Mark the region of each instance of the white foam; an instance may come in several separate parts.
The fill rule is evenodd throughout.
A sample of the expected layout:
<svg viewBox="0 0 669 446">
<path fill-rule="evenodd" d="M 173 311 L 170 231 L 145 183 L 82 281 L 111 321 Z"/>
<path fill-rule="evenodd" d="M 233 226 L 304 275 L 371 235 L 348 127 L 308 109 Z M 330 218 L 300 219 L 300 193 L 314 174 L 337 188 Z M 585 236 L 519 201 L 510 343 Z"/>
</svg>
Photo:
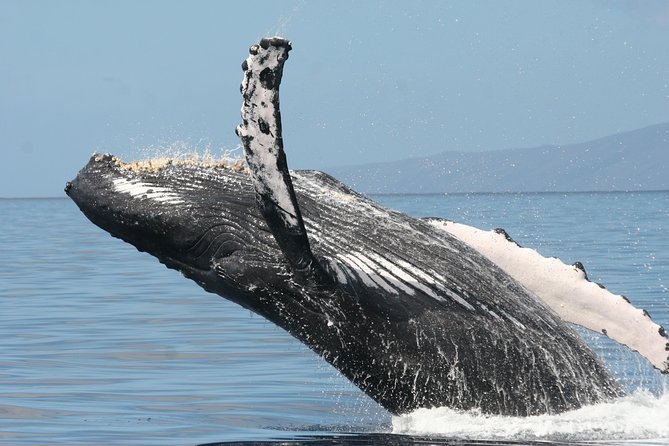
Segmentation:
<svg viewBox="0 0 669 446">
<path fill-rule="evenodd" d="M 448 408 L 420 409 L 410 414 L 392 417 L 393 433 L 417 435 L 442 435 L 451 438 L 525 441 L 530 440 L 570 441 L 601 440 L 660 439 L 669 440 L 669 393 L 665 392 L 663 396 L 657 397 L 645 391 L 639 391 L 631 395 L 609 403 L 603 403 L 556 415 L 545 415 L 526 417 L 486 416 L 474 411 L 460 412 Z"/>
</svg>

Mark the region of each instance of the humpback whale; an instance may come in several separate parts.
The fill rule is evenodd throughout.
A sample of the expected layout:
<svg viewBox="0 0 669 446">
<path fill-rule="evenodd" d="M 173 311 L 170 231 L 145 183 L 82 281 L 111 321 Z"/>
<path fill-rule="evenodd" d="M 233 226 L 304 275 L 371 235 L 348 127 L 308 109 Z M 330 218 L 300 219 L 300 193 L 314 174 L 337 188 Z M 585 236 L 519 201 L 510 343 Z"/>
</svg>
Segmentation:
<svg viewBox="0 0 669 446">
<path fill-rule="evenodd" d="M 110 234 L 150 254 L 206 289 L 261 315 L 301 341 L 392 414 L 403 414 L 419 408 L 446 406 L 462 410 L 477 409 L 484 413 L 523 416 L 564 411 L 622 396 L 623 391 L 601 361 L 568 323 L 575 322 L 610 336 L 640 352 L 661 370 L 667 372 L 669 349 L 665 331 L 626 300 L 590 283 L 579 265 L 552 269 L 533 258 L 501 231 L 490 233 L 443 220 L 418 219 L 384 208 L 321 171 L 289 171 L 284 153 L 278 90 L 291 43 L 276 36 L 259 41 L 243 64 L 241 123 L 236 131 L 244 146 L 246 165 L 178 160 L 126 162 L 110 154 L 95 154 L 65 189 L 87 218 Z M 547 292 L 542 285 L 550 276 L 560 286 Z"/>
</svg>

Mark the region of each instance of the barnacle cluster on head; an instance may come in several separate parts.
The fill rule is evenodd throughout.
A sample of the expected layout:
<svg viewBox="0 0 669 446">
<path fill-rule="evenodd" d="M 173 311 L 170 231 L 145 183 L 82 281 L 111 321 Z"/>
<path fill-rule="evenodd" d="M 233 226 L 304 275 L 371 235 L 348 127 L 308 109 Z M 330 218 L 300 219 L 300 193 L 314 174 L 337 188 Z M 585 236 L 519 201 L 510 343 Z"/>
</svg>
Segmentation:
<svg viewBox="0 0 669 446">
<path fill-rule="evenodd" d="M 245 160 L 238 158 L 233 158 L 225 157 L 218 159 L 213 159 L 212 157 L 192 158 L 182 158 L 160 157 L 126 162 L 117 156 L 112 156 L 111 161 L 118 169 L 138 173 L 146 172 L 155 173 L 171 166 L 187 166 L 224 169 L 237 172 L 248 170 Z M 101 161 L 103 155 L 99 155 L 97 161 Z"/>
</svg>

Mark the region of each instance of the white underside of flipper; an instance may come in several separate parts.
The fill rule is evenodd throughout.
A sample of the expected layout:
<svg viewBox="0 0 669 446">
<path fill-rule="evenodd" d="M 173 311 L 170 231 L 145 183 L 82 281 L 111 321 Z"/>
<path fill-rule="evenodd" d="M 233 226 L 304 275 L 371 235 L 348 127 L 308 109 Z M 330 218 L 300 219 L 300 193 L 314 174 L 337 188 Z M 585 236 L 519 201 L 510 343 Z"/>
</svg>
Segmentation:
<svg viewBox="0 0 669 446">
<path fill-rule="evenodd" d="M 428 223 L 451 234 L 481 253 L 532 292 L 566 321 L 606 335 L 610 338 L 636 351 L 649 360 L 652 365 L 664 373 L 669 372 L 669 342 L 662 327 L 653 321 L 644 310 L 636 308 L 621 295 L 615 295 L 599 285 L 588 280 L 584 271 L 572 265 L 567 265 L 556 258 L 546 258 L 533 249 L 522 247 L 510 240 L 502 233 L 482 230 L 466 225 L 438 219 L 429 219 Z"/>
</svg>

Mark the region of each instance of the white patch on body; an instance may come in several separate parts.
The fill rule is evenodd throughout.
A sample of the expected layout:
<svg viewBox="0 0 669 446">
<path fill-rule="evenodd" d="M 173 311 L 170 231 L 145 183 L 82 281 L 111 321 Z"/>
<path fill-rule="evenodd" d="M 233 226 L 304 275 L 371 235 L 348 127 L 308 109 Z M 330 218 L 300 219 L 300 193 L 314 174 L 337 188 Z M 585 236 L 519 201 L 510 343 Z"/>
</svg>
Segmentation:
<svg viewBox="0 0 669 446">
<path fill-rule="evenodd" d="M 329 261 L 340 283 L 347 284 L 348 280 L 345 271 L 349 271 L 359 277 L 365 285 L 384 289 L 395 294 L 413 295 L 420 292 L 442 302 L 451 300 L 471 311 L 476 311 L 475 307 L 459 294 L 445 286 L 447 282 L 444 277 L 431 270 L 424 270 L 417 266 L 399 258 L 390 253 L 384 256 L 371 250 L 362 252 L 350 249 L 344 239 L 340 240 L 338 236 L 327 231 L 315 220 L 303 216 L 308 235 L 311 240 L 336 252 L 346 252 Z M 351 215 L 362 214 L 375 219 L 378 224 L 379 230 L 398 231 L 403 233 L 417 231 L 409 223 L 392 218 L 394 213 L 374 203 L 349 193 L 323 187 L 322 183 L 308 176 L 303 176 L 298 172 L 293 172 L 293 181 L 297 189 L 301 189 L 305 193 L 317 193 L 320 202 L 337 201 L 338 205 L 343 205 Z M 456 249 L 444 243 L 438 247 L 458 253 Z M 355 221 L 350 221 L 351 225 L 356 225 Z"/>
<path fill-rule="evenodd" d="M 347 254 L 339 254 L 338 257 L 353 269 L 356 275 L 358 275 L 365 285 L 376 288 L 381 288 L 388 292 L 395 294 L 399 294 L 397 289 L 396 289 L 389 284 L 375 271 L 366 263 L 362 260 L 363 256 L 359 253 L 351 253 Z"/>
<path fill-rule="evenodd" d="M 129 180 L 125 178 L 117 178 L 112 181 L 114 190 L 117 192 L 127 194 L 136 198 L 144 198 L 154 200 L 162 203 L 173 204 L 183 203 L 184 201 L 179 195 L 167 188 L 151 185 L 138 180 Z"/>
<path fill-rule="evenodd" d="M 336 260 L 332 259 L 327 259 L 328 262 L 330 266 L 335 273 L 338 282 L 344 284 L 348 283 L 348 280 L 346 274 L 340 265 Z"/>
</svg>

